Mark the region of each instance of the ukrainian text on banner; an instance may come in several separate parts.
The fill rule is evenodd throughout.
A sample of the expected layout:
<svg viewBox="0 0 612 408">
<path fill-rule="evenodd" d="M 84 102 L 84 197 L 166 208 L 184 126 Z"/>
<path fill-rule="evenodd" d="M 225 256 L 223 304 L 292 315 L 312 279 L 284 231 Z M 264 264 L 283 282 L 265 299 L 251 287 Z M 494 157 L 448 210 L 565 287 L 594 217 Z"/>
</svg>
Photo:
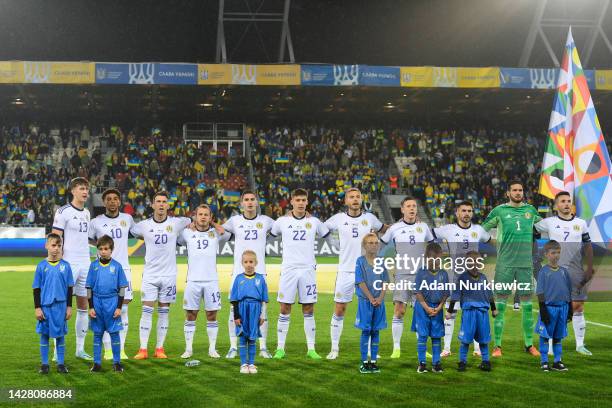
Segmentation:
<svg viewBox="0 0 612 408">
<path fill-rule="evenodd" d="M 198 85 L 224 85 L 231 84 L 231 66 L 228 64 L 198 64 Z"/>
<path fill-rule="evenodd" d="M 400 67 L 400 83 L 402 87 L 433 87 L 433 67 Z"/>
<path fill-rule="evenodd" d="M 457 79 L 456 86 L 460 88 L 500 88 L 500 72 L 498 67 L 486 67 L 484 68 L 457 68 Z"/>
<path fill-rule="evenodd" d="M 278 86 L 287 85 L 300 85 L 300 65 L 256 65 L 256 85 L 274 85 Z"/>
<path fill-rule="evenodd" d="M 24 78 L 23 63 L 16 61 L 4 61 L 0 63 L 0 83 L 24 83 Z"/>
<path fill-rule="evenodd" d="M 155 63 L 154 83 L 158 84 L 181 85 L 196 85 L 198 82 L 197 78 L 198 76 L 198 68 L 197 64 L 166 63 Z"/>
<path fill-rule="evenodd" d="M 90 84 L 95 82 L 95 64 L 87 62 L 59 62 L 37 61 L 23 61 L 23 83 L 40 83 L 63 84 Z"/>
<path fill-rule="evenodd" d="M 601 90 L 612 90 L 612 70 L 595 70 L 596 82 L 596 89 Z"/>
<path fill-rule="evenodd" d="M 93 84 L 95 81 L 95 63 L 89 62 L 53 62 L 51 65 L 51 75 L 50 82 L 57 84 Z"/>
<path fill-rule="evenodd" d="M 400 86 L 400 67 L 380 66 L 359 65 L 359 84 L 366 86 L 383 86 L 396 87 Z"/>
</svg>

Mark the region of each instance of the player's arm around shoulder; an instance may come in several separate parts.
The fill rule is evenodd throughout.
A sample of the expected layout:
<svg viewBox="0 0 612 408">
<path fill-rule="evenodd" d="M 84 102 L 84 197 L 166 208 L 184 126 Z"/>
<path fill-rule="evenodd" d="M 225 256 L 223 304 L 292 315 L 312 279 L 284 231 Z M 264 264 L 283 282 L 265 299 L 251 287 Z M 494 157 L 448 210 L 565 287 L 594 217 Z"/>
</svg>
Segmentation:
<svg viewBox="0 0 612 408">
<path fill-rule="evenodd" d="M 313 220 L 316 220 L 317 229 L 317 233 L 319 237 L 323 239 L 327 238 L 331 235 L 331 231 L 326 224 L 319 219 L 313 216 Z"/>
<path fill-rule="evenodd" d="M 176 217 L 175 220 L 176 226 L 179 231 L 181 231 L 189 227 L 195 229 L 195 226 L 192 219 L 188 217 L 184 217 L 180 216 L 182 217 Z"/>
<path fill-rule="evenodd" d="M 338 220 L 339 214 L 335 214 L 324 222 L 324 224 L 330 231 L 334 231 L 338 229 Z"/>
<path fill-rule="evenodd" d="M 130 230 L 130 233 L 135 237 L 139 239 L 144 239 L 144 233 L 146 226 L 147 220 L 145 219 L 146 220 L 142 220 L 137 223 L 133 224 Z"/>
<path fill-rule="evenodd" d="M 233 216 L 226 220 L 226 222 L 221 225 L 224 230 L 227 231 L 228 231 L 233 234 L 235 231 L 234 232 L 233 222 L 235 218 L 234 217 L 236 216 Z"/>
<path fill-rule="evenodd" d="M 176 241 L 178 246 L 187 246 L 188 238 L 188 234 L 190 230 L 184 229 L 181 231 L 180 231 L 177 237 L 177 241 Z"/>
<path fill-rule="evenodd" d="M 96 239 L 97 238 L 96 233 L 97 224 L 98 216 L 90 221 L 90 223 L 88 231 L 88 240 L 90 244 L 95 245 Z"/>
<path fill-rule="evenodd" d="M 540 220 L 534 224 L 534 228 L 540 233 L 549 233 L 549 218 L 545 218 Z"/>
<path fill-rule="evenodd" d="M 485 219 L 485 220 L 482 225 L 482 226 L 487 232 L 491 230 L 492 228 L 496 227 L 499 221 L 499 206 L 497 206 L 492 209 Z"/>
<path fill-rule="evenodd" d="M 381 242 L 386 245 L 390 243 L 390 242 L 393 238 L 394 234 L 394 232 L 397 228 L 398 223 L 395 223 L 388 227 L 385 232 L 380 239 Z"/>
<path fill-rule="evenodd" d="M 529 204 L 529 211 L 532 215 L 533 216 L 534 224 L 539 222 L 543 220 L 544 219 L 540 214 L 537 209 L 533 205 Z"/>
<path fill-rule="evenodd" d="M 273 238 L 277 237 L 282 234 L 282 230 L 284 222 L 286 218 L 286 216 L 282 216 L 278 218 L 272 223 L 272 225 L 270 231 L 270 236 L 275 237 Z"/>
</svg>

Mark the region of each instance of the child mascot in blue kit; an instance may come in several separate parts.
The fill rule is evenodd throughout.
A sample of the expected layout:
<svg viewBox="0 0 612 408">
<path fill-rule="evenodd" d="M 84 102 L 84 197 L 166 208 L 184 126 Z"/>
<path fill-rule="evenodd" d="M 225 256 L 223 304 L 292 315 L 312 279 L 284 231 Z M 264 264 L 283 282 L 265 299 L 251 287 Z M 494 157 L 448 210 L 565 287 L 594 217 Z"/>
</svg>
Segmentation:
<svg viewBox="0 0 612 408">
<path fill-rule="evenodd" d="M 127 279 L 120 263 L 111 258 L 114 247 L 114 241 L 108 235 L 104 235 L 97 241 L 98 259 L 91 263 L 86 283 L 89 305 L 90 328 L 94 334 L 94 362 L 90 371 L 95 372 L 101 371 L 102 339 L 104 332 L 108 332 L 111 338 L 111 345 L 113 356 L 113 371 L 118 372 L 123 372 L 123 368 L 120 362 L 121 346 L 119 333 L 122 329 L 121 312 L 125 293 L 128 283 Z"/>
<path fill-rule="evenodd" d="M 37 320 L 36 332 L 40 335 L 40 345 L 41 365 L 39 373 L 44 374 L 49 374 L 49 363 L 48 358 L 50 338 L 56 338 L 57 355 L 57 372 L 67 375 L 68 371 L 64 363 L 65 349 L 65 336 L 68 332 L 67 323 L 72 314 L 72 296 L 74 283 L 71 269 L 69 263 L 61 259 L 63 244 L 62 238 L 58 234 L 52 233 L 47 235 L 45 244 L 48 254 L 47 258 L 37 265 L 32 286 L 35 308 L 35 316 Z"/>
<path fill-rule="evenodd" d="M 234 311 L 234 320 L 236 327 L 236 335 L 239 339 L 239 353 L 241 362 L 240 373 L 245 374 L 257 374 L 257 368 L 255 365 L 256 345 L 256 341 L 261 335 L 260 327 L 264 322 L 264 317 L 262 313 L 262 304 L 268 302 L 268 290 L 264 275 L 255 273 L 255 268 L 257 264 L 257 257 L 255 252 L 251 250 L 245 250 L 242 255 L 242 265 L 244 270 L 243 274 L 237 276 L 232 287 L 230 300 Z"/>
</svg>

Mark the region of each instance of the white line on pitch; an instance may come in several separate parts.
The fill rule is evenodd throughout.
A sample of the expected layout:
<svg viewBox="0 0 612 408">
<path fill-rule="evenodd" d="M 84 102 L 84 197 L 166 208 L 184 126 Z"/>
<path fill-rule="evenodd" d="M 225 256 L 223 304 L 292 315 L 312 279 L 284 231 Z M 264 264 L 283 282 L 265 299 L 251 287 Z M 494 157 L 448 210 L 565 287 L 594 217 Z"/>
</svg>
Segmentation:
<svg viewBox="0 0 612 408">
<path fill-rule="evenodd" d="M 586 323 L 598 326 L 612 329 L 612 325 L 610 325 L 594 322 L 585 320 Z M 539 313 L 539 309 L 537 308 L 533 308 L 533 313 Z"/>
<path fill-rule="evenodd" d="M 587 321 L 585 322 L 593 325 L 609 328 L 612 329 L 612 326 L 610 325 L 589 321 Z"/>
</svg>

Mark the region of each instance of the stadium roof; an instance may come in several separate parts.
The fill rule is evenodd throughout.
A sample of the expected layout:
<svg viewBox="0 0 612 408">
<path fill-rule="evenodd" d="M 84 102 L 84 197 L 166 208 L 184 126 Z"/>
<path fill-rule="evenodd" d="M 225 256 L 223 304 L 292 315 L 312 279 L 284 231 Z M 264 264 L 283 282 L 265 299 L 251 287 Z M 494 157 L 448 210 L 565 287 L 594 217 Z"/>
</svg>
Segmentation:
<svg viewBox="0 0 612 408">
<path fill-rule="evenodd" d="M 60 118 L 82 122 L 140 121 L 144 123 L 202 121 L 277 121 L 368 123 L 471 124 L 524 125 L 547 128 L 554 91 L 538 90 L 496 89 L 404 88 L 249 86 L 83 85 L 50 85 L 18 84 L 0 86 L 0 111 L 5 119 L 50 120 Z M 297 62 L 410 66 L 518 66 L 540 0 L 466 0 L 462 1 L 422 0 L 401 1 L 389 0 L 291 0 L 290 27 Z M 22 0 L 4 3 L 0 19 L 0 60 L 63 61 L 135 61 L 214 62 L 219 1 L 178 0 L 174 2 L 142 0 L 120 1 Z M 251 26 L 246 30 L 226 26 L 230 62 L 266 63 L 275 61 L 274 55 L 278 50 L 278 25 Z M 548 18 L 575 21 L 573 32 L 579 51 L 586 49 L 590 29 L 579 22 L 595 18 L 606 0 L 546 0 Z M 612 93 L 593 90 L 593 95 L 604 132 L 612 127 Z M 226 8 L 245 7 L 262 12 L 282 6 L 284 0 L 225 0 Z M 612 55 L 599 37 L 586 68 L 612 68 Z M 542 41 L 536 41 L 528 66 L 535 67 L 553 66 Z M 548 29 L 551 46 L 560 59 L 568 28 Z M 612 38 L 612 10 L 608 9 L 601 19 L 602 31 Z"/>
<path fill-rule="evenodd" d="M 411 66 L 517 66 L 540 1 L 530 0 L 414 0 L 408 1 L 386 0 L 291 0 L 289 23 L 297 63 L 308 62 Z M 4 1 L 0 18 L 0 60 L 119 61 L 215 62 L 219 0 L 178 0 L 173 2 L 144 0 L 118 1 L 51 0 L 43 2 L 36 0 Z M 276 62 L 279 34 L 278 24 L 250 24 L 246 31 L 236 23 L 226 25 L 228 47 L 232 48 L 228 62 L 255 63 Z M 590 31 L 584 24 L 584 20 L 597 18 L 604 0 L 548 0 L 546 15 L 554 19 L 573 20 L 574 36 L 579 50 L 584 50 Z M 225 8 L 229 10 L 240 7 L 263 12 L 281 7 L 284 0 L 225 0 Z M 612 56 L 600 37 L 594 44 L 593 55 L 584 68 L 612 68 Z M 552 65 L 542 41 L 537 40 L 528 66 L 536 67 Z M 568 28 L 547 28 L 551 46 L 560 58 Z M 602 16 L 601 26 L 608 37 L 612 39 L 612 9 Z"/>
</svg>

